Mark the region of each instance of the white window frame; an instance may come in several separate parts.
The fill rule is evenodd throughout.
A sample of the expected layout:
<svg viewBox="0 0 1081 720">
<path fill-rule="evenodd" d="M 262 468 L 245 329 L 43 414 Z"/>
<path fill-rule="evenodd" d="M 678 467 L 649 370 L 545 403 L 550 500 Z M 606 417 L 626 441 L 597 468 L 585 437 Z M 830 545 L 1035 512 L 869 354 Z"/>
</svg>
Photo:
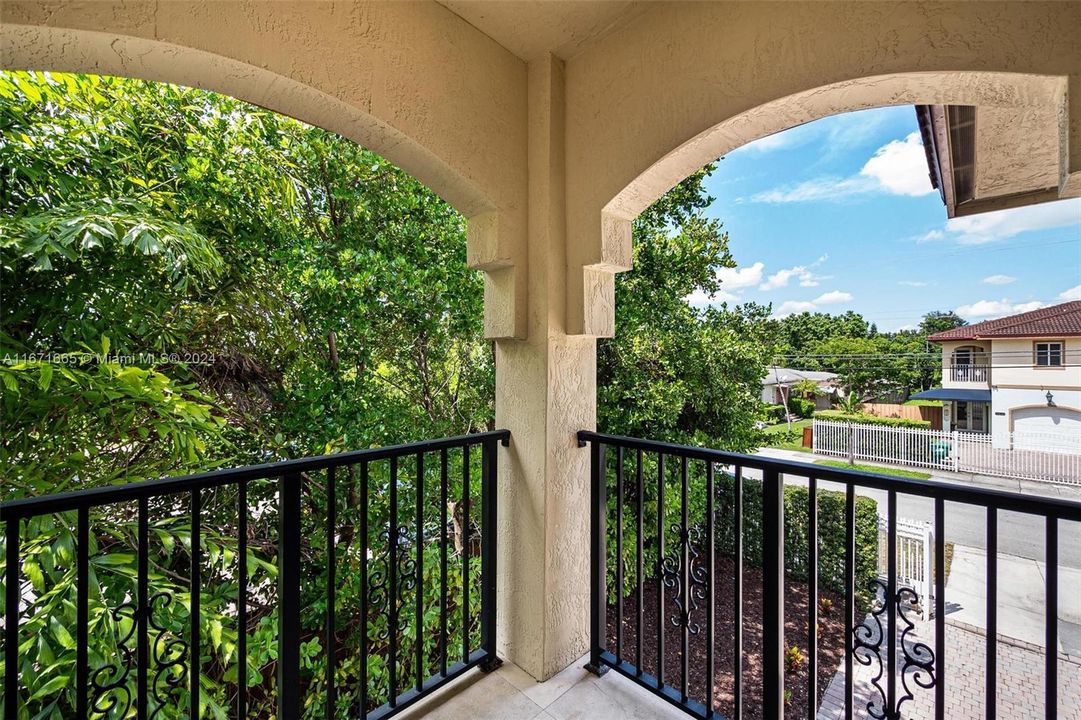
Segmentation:
<svg viewBox="0 0 1081 720">
<path fill-rule="evenodd" d="M 1041 368 L 1064 368 L 1065 345 L 1063 341 L 1056 340 L 1054 341 L 1038 341 L 1034 342 L 1034 367 Z M 1058 361 L 1052 363 L 1052 358 Z"/>
</svg>

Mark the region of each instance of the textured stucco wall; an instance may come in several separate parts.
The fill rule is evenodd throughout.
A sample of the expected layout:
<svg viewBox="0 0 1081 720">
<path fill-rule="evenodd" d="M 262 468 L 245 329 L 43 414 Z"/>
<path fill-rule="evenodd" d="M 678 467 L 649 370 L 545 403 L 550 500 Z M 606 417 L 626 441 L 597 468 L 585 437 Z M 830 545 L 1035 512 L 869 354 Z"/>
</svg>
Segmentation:
<svg viewBox="0 0 1081 720">
<path fill-rule="evenodd" d="M 1059 116 L 1065 104 L 1057 105 L 1039 105 L 1020 108 L 984 107 L 977 109 L 975 195 L 979 199 L 1059 186 L 1060 173 L 1060 153 Z"/>
<path fill-rule="evenodd" d="M 1034 367 L 1033 343 L 1039 341 L 1031 338 L 1007 339 L 995 339 L 992 344 L 992 360 L 994 367 L 991 385 L 1001 387 L 1032 387 L 1037 388 L 1052 387 L 1081 389 L 1081 338 L 1071 337 L 1069 338 L 1047 338 L 1047 340 L 1060 340 L 1064 342 L 1065 359 L 1063 367 Z"/>
<path fill-rule="evenodd" d="M 596 426 L 596 392 L 595 339 L 586 337 L 567 337 L 564 326 L 565 273 L 563 119 L 563 62 L 550 56 L 529 63 L 529 312 L 527 341 L 497 341 L 496 346 L 497 386 L 496 423 L 511 430 L 516 440 L 503 456 L 503 476 L 515 478 L 501 493 L 504 522 L 517 524 L 500 535 L 500 638 L 505 653 L 536 679 L 547 679 L 587 650 L 589 489 L 588 451 L 576 447 L 576 431 Z"/>
<path fill-rule="evenodd" d="M 746 142 L 808 120 L 846 111 L 890 104 L 959 103 L 992 106 L 1063 105 L 1068 75 L 1081 74 L 1081 3 L 871 3 L 853 2 L 721 3 L 661 3 L 583 50 L 567 63 L 568 326 L 571 333 L 612 334 L 611 273 L 629 265 L 629 221 L 653 200 L 695 168 Z M 1081 124 L 1071 112 L 1068 133 L 1081 146 Z M 1081 170 L 1074 142 L 1070 143 L 1072 171 Z"/>
<path fill-rule="evenodd" d="M 1067 75 L 1081 75 L 1081 3 L 657 3 L 646 7 L 594 41 L 571 41 L 575 55 L 566 65 L 548 54 L 526 63 L 444 7 L 432 2 L 140 1 L 65 2 L 6 0 L 0 6 L 0 62 L 4 67 L 118 74 L 195 85 L 230 94 L 339 132 L 388 157 L 445 197 L 470 219 L 469 261 L 485 271 L 485 329 L 496 341 L 496 422 L 514 433 L 510 449 L 500 452 L 499 631 L 502 652 L 540 680 L 550 676 L 586 650 L 588 608 L 588 451 L 576 447 L 574 432 L 596 426 L 596 337 L 614 332 L 614 272 L 630 266 L 630 220 L 650 202 L 699 166 L 750 140 L 829 114 L 888 104 L 965 103 L 997 107 L 1069 107 L 1059 116 L 1064 142 L 1062 186 L 1081 195 L 1081 83 Z"/>
<path fill-rule="evenodd" d="M 469 256 L 473 266 L 487 270 L 486 329 L 490 337 L 522 336 L 525 317 L 524 269 L 512 267 L 524 256 L 526 235 L 526 64 L 438 3 L 283 2 L 233 1 L 42 2 L 7 0 L 0 5 L 0 63 L 6 68 L 90 72 L 168 81 L 220 91 L 338 132 L 391 159 L 444 197 L 471 220 Z"/>
</svg>

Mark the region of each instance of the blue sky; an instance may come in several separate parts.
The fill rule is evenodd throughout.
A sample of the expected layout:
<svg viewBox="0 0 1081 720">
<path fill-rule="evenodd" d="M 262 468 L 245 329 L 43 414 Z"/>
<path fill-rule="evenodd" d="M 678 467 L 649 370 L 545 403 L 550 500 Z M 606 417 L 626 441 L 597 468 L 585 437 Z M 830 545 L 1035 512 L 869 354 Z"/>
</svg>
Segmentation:
<svg viewBox="0 0 1081 720">
<path fill-rule="evenodd" d="M 924 312 L 951 309 L 974 322 L 1081 297 L 1081 198 L 947 221 L 945 210 L 937 192 L 932 190 L 912 106 L 863 111 L 827 118 L 759 140 L 726 155 L 706 184 L 715 201 L 706 213 L 723 221 L 738 268 L 721 272 L 723 292 L 712 300 L 772 302 L 776 316 L 807 310 L 836 313 L 854 309 L 886 331 L 916 326 Z M 696 303 L 710 302 L 700 294 L 691 298 Z"/>
</svg>

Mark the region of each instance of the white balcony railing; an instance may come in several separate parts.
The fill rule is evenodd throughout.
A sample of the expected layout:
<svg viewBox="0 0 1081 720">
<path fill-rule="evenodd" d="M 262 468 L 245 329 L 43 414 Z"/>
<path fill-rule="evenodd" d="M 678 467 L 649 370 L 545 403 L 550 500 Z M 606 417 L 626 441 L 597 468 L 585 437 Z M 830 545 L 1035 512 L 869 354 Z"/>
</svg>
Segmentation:
<svg viewBox="0 0 1081 720">
<path fill-rule="evenodd" d="M 990 366 L 982 364 L 956 364 L 949 367 L 949 376 L 951 381 L 956 382 L 987 383 L 990 379 Z"/>
</svg>

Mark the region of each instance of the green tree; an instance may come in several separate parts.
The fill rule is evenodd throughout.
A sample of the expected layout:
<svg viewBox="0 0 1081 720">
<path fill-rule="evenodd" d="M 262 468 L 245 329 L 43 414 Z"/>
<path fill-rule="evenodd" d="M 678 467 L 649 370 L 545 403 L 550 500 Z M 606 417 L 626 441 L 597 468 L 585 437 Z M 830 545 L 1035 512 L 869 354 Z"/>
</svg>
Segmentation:
<svg viewBox="0 0 1081 720">
<path fill-rule="evenodd" d="M 924 315 L 919 327 L 919 331 L 922 335 L 926 336 L 963 326 L 969 323 L 952 311 L 933 311 Z"/>
<path fill-rule="evenodd" d="M 605 431 L 740 450 L 751 449 L 756 439 L 754 424 L 758 414 L 760 381 L 764 373 L 768 308 L 751 305 L 729 309 L 726 305 L 696 309 L 686 299 L 695 292 L 714 293 L 720 289 L 716 271 L 735 264 L 728 250 L 728 237 L 718 221 L 705 218 L 701 211 L 711 202 L 702 183 L 712 169 L 709 165 L 680 183 L 639 217 L 634 226 L 634 269 L 616 277 L 616 336 L 598 343 L 598 425 Z"/>
</svg>

